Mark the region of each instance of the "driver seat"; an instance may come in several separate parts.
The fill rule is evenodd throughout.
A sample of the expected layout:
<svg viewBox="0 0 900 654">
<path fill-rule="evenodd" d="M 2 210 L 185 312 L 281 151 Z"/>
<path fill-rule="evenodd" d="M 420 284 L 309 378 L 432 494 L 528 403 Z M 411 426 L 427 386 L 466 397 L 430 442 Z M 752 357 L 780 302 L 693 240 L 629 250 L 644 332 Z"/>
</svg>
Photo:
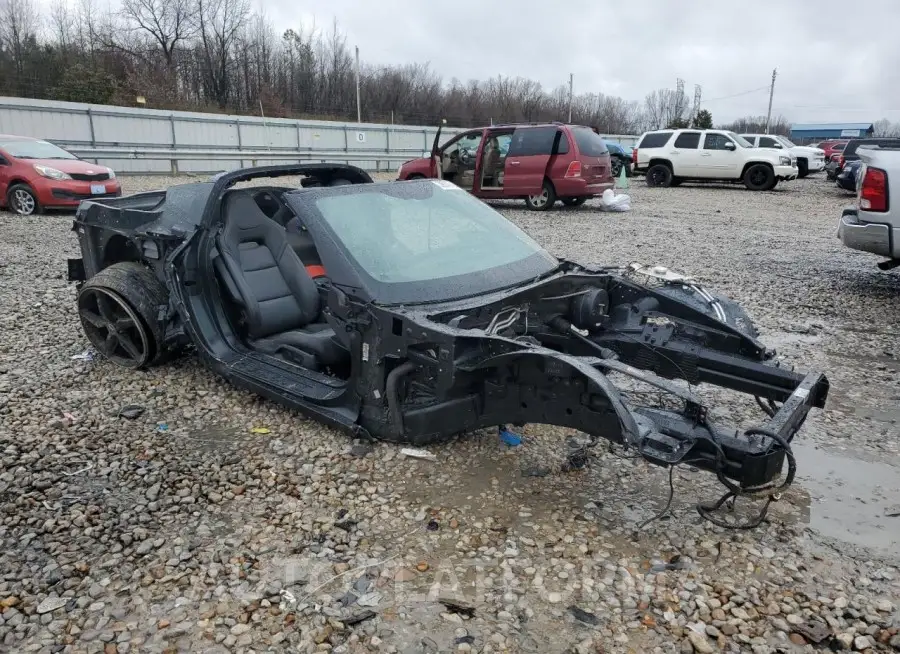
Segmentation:
<svg viewBox="0 0 900 654">
<path fill-rule="evenodd" d="M 224 228 L 218 239 L 219 254 L 214 261 L 214 267 L 228 295 L 241 308 L 246 324 L 249 344 L 256 350 L 293 359 L 305 367 L 316 370 L 323 366 L 334 366 L 348 361 L 349 353 L 328 324 L 320 321 L 321 301 L 317 286 L 290 245 L 284 228 L 267 216 L 247 191 L 230 191 L 224 202 Z"/>
</svg>

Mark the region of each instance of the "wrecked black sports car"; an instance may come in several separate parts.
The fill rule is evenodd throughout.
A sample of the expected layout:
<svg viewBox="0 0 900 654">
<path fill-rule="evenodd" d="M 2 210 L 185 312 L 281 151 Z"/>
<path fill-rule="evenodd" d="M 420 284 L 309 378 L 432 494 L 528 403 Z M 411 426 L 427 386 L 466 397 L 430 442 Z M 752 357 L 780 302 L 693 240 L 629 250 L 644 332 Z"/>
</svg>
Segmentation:
<svg viewBox="0 0 900 654">
<path fill-rule="evenodd" d="M 795 467 L 789 444 L 812 407 L 824 407 L 829 384 L 822 374 L 799 375 L 778 365 L 740 306 L 665 268 L 587 266 L 554 258 L 494 209 L 447 182 L 436 180 L 378 183 L 355 167 L 322 164 L 265 167 L 233 171 L 210 180 L 116 199 L 83 202 L 74 221 L 83 257 L 69 261 L 69 279 L 79 282 L 78 310 L 85 333 L 96 349 L 116 364 L 136 368 L 155 364 L 193 345 L 203 363 L 232 382 L 359 437 L 422 445 L 478 428 L 530 423 L 562 425 L 631 448 L 650 461 L 664 466 L 685 463 L 714 472 L 734 495 L 774 488 L 787 458 L 789 483 Z M 718 385 L 754 396 L 767 415 L 765 423 L 746 432 L 712 422 L 702 401 L 675 379 Z M 652 388 L 676 400 L 676 407 L 641 406 L 611 383 L 612 377 Z M 272 185 L 235 188 L 237 182 L 288 175 L 304 176 L 301 188 Z"/>
</svg>

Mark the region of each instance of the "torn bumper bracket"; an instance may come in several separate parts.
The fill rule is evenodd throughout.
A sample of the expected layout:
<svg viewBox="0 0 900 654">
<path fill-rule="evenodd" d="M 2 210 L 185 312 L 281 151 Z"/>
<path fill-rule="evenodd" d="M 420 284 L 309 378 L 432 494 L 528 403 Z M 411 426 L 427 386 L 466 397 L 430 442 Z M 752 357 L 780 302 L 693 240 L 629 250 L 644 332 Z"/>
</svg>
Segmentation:
<svg viewBox="0 0 900 654">
<path fill-rule="evenodd" d="M 781 473 L 785 457 L 785 449 L 773 439 L 765 435 L 740 433 L 737 429 L 719 427 L 707 421 L 700 422 L 671 411 L 656 408 L 638 407 L 633 410 L 639 426 L 640 437 L 635 446 L 642 456 L 651 462 L 663 466 L 686 464 L 721 474 L 735 481 L 743 488 L 763 486 L 776 480 Z M 804 421 L 811 407 L 822 405 L 829 384 L 823 374 L 809 373 L 800 383 L 772 418 L 759 427 L 763 431 L 773 432 L 789 443 Z"/>
</svg>

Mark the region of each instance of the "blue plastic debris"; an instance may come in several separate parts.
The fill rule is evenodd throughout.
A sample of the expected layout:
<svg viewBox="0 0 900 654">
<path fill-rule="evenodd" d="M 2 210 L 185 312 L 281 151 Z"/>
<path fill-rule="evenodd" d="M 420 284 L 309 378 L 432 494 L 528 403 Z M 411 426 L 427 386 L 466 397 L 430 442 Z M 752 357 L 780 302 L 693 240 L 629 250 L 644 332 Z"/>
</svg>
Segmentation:
<svg viewBox="0 0 900 654">
<path fill-rule="evenodd" d="M 157 431 L 160 432 L 167 432 L 169 429 L 168 424 L 165 422 L 159 422 L 157 425 Z"/>
<path fill-rule="evenodd" d="M 504 426 L 499 426 L 499 434 L 502 441 L 506 444 L 513 447 L 518 446 L 522 444 L 522 437 L 510 431 Z"/>
</svg>

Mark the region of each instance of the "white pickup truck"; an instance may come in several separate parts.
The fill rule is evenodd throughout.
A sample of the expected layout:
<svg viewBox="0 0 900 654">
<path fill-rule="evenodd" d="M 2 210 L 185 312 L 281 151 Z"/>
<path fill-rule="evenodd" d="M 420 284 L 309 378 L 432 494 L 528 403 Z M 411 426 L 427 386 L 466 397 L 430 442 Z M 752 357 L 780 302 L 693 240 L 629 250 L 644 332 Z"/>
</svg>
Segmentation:
<svg viewBox="0 0 900 654">
<path fill-rule="evenodd" d="M 809 174 L 822 171 L 826 165 L 824 150 L 816 147 L 804 146 L 798 146 L 784 136 L 760 134 L 741 134 L 742 137 L 756 147 L 770 148 L 787 151 L 797 159 L 798 177 L 803 178 Z"/>
<path fill-rule="evenodd" d="M 644 133 L 632 154 L 636 171 L 646 172 L 645 180 L 648 186 L 677 186 L 683 181 L 720 181 L 741 182 L 751 191 L 769 191 L 780 181 L 798 178 L 797 160 L 788 153 L 767 148 L 756 148 L 733 132 L 721 130 L 677 129 L 673 130 L 658 130 Z"/>
<path fill-rule="evenodd" d="M 845 208 L 839 222 L 838 237 L 845 246 L 889 258 L 877 264 L 880 269 L 887 270 L 900 266 L 900 207 L 891 207 L 891 197 L 900 199 L 900 146 L 868 146 L 857 149 L 862 165 L 857 174 L 857 206 Z"/>
</svg>

